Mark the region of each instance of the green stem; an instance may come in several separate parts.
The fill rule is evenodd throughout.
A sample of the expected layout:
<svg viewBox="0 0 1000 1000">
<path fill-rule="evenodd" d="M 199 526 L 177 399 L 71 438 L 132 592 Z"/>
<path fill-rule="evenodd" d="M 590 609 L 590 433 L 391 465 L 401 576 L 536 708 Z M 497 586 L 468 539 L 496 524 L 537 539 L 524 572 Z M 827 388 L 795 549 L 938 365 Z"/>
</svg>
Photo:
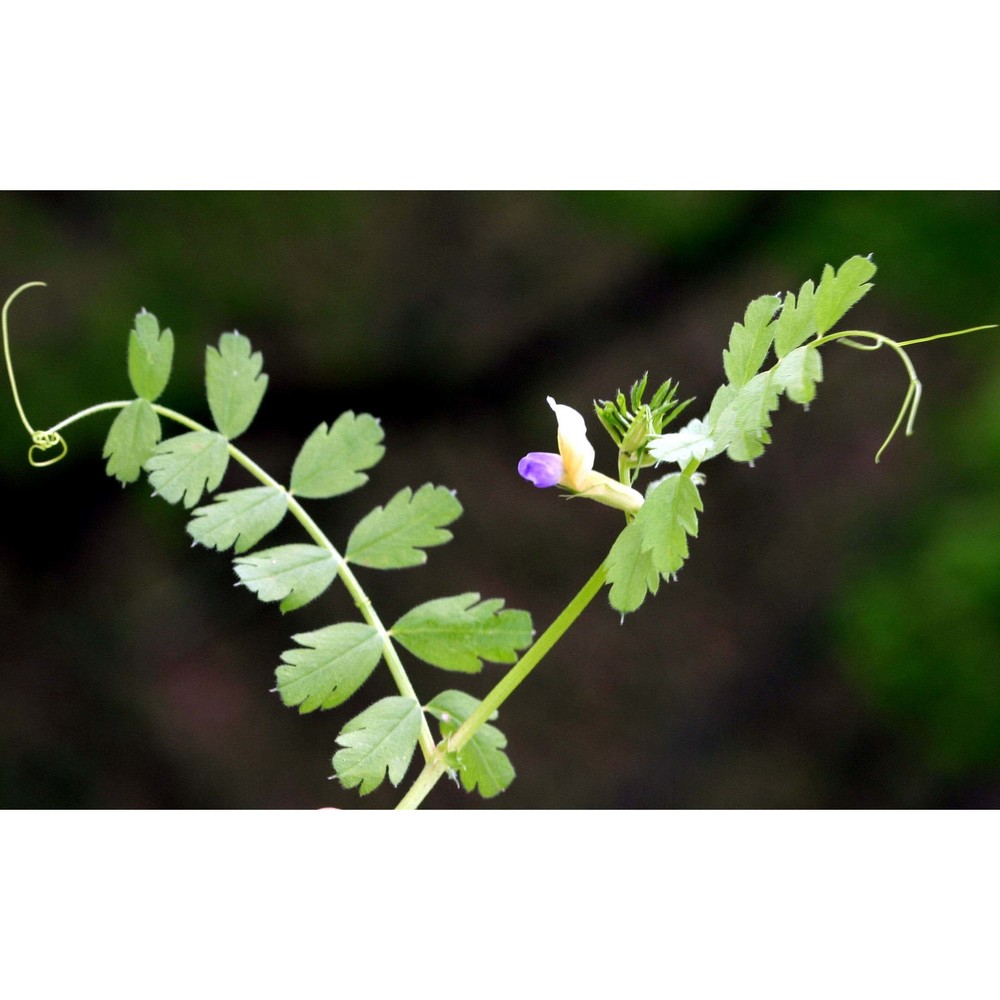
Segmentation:
<svg viewBox="0 0 1000 1000">
<path fill-rule="evenodd" d="M 474 712 L 442 743 L 397 807 L 401 810 L 417 808 L 449 767 L 446 755 L 460 752 L 479 730 L 526 678 L 574 622 L 602 588 L 607 578 L 607 565 L 603 562 L 574 598 L 520 659 L 485 697 Z"/>
<path fill-rule="evenodd" d="M 905 341 L 898 342 L 900 347 L 905 347 L 951 337 L 960 336 L 969 333 L 998 328 L 999 324 L 989 324 L 965 329 L 957 331 L 953 331 Z"/>
<path fill-rule="evenodd" d="M 315 542 L 329 552 L 337 564 L 338 575 L 364 618 L 381 636 L 384 659 L 401 695 L 411 698 L 419 704 L 419 699 L 410 681 L 391 637 L 378 616 L 370 599 L 363 589 L 346 560 L 333 545 L 311 517 L 292 494 L 287 491 L 289 510 Z M 422 714 L 421 732 L 419 739 L 424 758 L 429 760 L 435 753 L 435 744 L 426 716 Z"/>
<path fill-rule="evenodd" d="M 86 417 L 103 412 L 118 409 L 122 409 L 130 405 L 134 400 L 125 400 L 123 401 L 113 401 L 97 404 L 77 412 L 49 428 L 50 433 L 56 433 Z M 164 412 L 164 408 L 153 404 L 154 408 Z"/>
<path fill-rule="evenodd" d="M 372 603 L 354 574 L 347 561 L 290 491 L 231 442 L 227 442 L 230 457 L 261 483 L 284 493 L 288 500 L 288 509 L 313 541 L 328 552 L 336 563 L 338 575 L 364 618 L 381 636 L 384 659 L 401 695 L 420 701 L 410 681 L 390 635 L 377 614 Z M 49 433 L 55 433 L 83 418 L 98 413 L 126 407 L 133 401 L 127 400 L 99 404 L 80 411 L 51 428 Z M 179 412 L 153 402 L 152 409 L 161 416 L 182 425 L 190 430 L 211 433 L 211 429 Z M 436 753 L 435 742 L 427 720 L 423 715 L 419 740 L 423 756 L 429 761 Z"/>
</svg>

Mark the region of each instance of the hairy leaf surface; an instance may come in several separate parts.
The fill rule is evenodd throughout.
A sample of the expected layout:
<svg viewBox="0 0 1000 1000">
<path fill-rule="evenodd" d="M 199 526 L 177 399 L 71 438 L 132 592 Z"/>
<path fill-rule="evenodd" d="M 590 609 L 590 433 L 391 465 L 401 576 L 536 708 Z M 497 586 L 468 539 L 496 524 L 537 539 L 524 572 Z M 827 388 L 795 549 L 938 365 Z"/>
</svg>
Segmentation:
<svg viewBox="0 0 1000 1000">
<path fill-rule="evenodd" d="M 712 430 L 715 441 L 728 441 L 727 454 L 732 460 L 740 462 L 752 462 L 763 453 L 765 446 L 772 441 L 767 429 L 772 426 L 771 413 L 778 407 L 783 386 L 777 376 L 775 367 L 758 375 L 738 391 L 721 417 L 718 426 Z"/>
<path fill-rule="evenodd" d="M 253 421 L 267 387 L 268 376 L 262 373 L 263 358 L 260 352 L 251 352 L 250 340 L 237 332 L 221 334 L 218 349 L 210 345 L 206 349 L 206 386 L 208 402 L 216 427 L 225 438 L 233 440 L 245 431 Z"/>
<path fill-rule="evenodd" d="M 811 278 L 799 290 L 798 299 L 792 291 L 787 294 L 778 317 L 774 322 L 774 352 L 780 359 L 800 345 L 805 343 L 816 331 L 816 299 L 815 288 Z"/>
<path fill-rule="evenodd" d="M 818 333 L 822 335 L 831 329 L 853 305 L 857 303 L 873 286 L 867 281 L 876 273 L 877 267 L 868 257 L 854 256 L 847 261 L 835 272 L 832 266 L 828 264 L 824 267 L 823 275 L 815 295 L 815 313 Z"/>
<path fill-rule="evenodd" d="M 260 551 L 234 560 L 235 571 L 241 582 L 264 602 L 280 601 L 280 611 L 285 612 L 299 608 L 320 595 L 329 587 L 337 573 L 337 564 L 330 552 L 316 545 L 304 544 L 288 544 Z"/>
<path fill-rule="evenodd" d="M 387 772 L 392 785 L 397 786 L 402 779 L 410 763 L 419 736 L 422 714 L 420 704 L 411 697 L 392 696 L 380 700 L 346 724 L 337 739 L 342 748 L 334 754 L 332 762 L 335 773 L 345 788 L 359 787 L 360 794 L 365 795 L 376 789 L 383 781 Z"/>
<path fill-rule="evenodd" d="M 516 775 L 510 760 L 503 751 L 507 744 L 507 739 L 499 729 L 487 723 L 482 726 L 456 757 L 462 786 L 469 792 L 477 789 L 483 798 L 492 798 L 509 787 Z M 446 738 L 458 729 L 479 705 L 480 701 L 463 692 L 450 690 L 438 695 L 426 706 L 426 710 L 439 721 L 442 737 Z"/>
<path fill-rule="evenodd" d="M 170 329 L 160 331 L 158 322 L 155 316 L 143 310 L 135 316 L 134 328 L 130 332 L 128 344 L 128 371 L 130 381 L 137 395 L 152 402 L 160 396 L 166 387 L 171 371 L 174 346 L 173 335 Z"/>
<path fill-rule="evenodd" d="M 146 398 L 137 398 L 117 414 L 110 428 L 102 452 L 103 457 L 107 459 L 106 473 L 124 483 L 130 483 L 139 478 L 144 464 L 161 438 L 161 427 L 159 418 Z"/>
<path fill-rule="evenodd" d="M 607 562 L 608 570 L 608 581 L 611 586 L 609 597 L 610 605 L 623 614 L 635 611 L 643 602 L 647 593 L 655 595 L 658 590 L 661 578 L 654 566 L 651 552 L 643 549 L 644 529 L 634 521 L 621 532 L 610 550 Z"/>
<path fill-rule="evenodd" d="M 346 411 L 328 428 L 326 423 L 321 423 L 305 442 L 293 465 L 290 485 L 293 493 L 304 498 L 328 498 L 349 492 L 363 485 L 369 479 L 361 470 L 372 467 L 380 461 L 386 451 L 382 444 L 384 433 L 378 421 L 369 414 L 356 415 L 351 411 Z"/>
<path fill-rule="evenodd" d="M 424 564 L 427 558 L 424 548 L 442 544 L 450 540 L 453 535 L 443 527 L 458 518 L 462 512 L 461 504 L 450 490 L 425 483 L 415 494 L 407 487 L 398 492 L 384 507 L 377 507 L 362 519 L 350 534 L 346 549 L 346 558 L 350 561 L 370 568 L 387 569 L 407 567 Z"/>
<path fill-rule="evenodd" d="M 806 406 L 815 398 L 817 382 L 822 381 L 823 373 L 820 349 L 803 346 L 791 352 L 778 363 L 775 370 L 776 379 L 781 383 L 787 395 L 793 402 Z"/>
<path fill-rule="evenodd" d="M 285 706 L 298 706 L 301 713 L 331 708 L 343 703 L 367 680 L 382 656 L 382 636 L 373 626 L 357 622 L 346 622 L 291 636 L 301 646 L 281 653 L 283 664 L 276 669 L 277 689 Z"/>
<path fill-rule="evenodd" d="M 220 551 L 233 546 L 236 553 L 242 553 L 251 548 L 280 523 L 287 510 L 287 494 L 268 485 L 219 494 L 212 504 L 195 509 L 186 530 L 197 542 Z"/>
<path fill-rule="evenodd" d="M 220 434 L 210 431 L 193 431 L 171 437 L 158 444 L 144 465 L 156 493 L 173 504 L 183 499 L 185 507 L 193 507 L 199 500 L 205 490 L 212 491 L 219 486 L 228 465 L 229 455 L 226 439 Z"/>
<path fill-rule="evenodd" d="M 774 325 L 774 340 L 776 356 L 780 359 L 803 343 L 816 332 L 814 281 L 810 279 L 802 285 L 797 299 L 793 293 L 787 293 L 781 311 Z"/>
<path fill-rule="evenodd" d="M 647 593 L 656 594 L 661 578 L 668 579 L 679 570 L 689 554 L 688 536 L 696 537 L 698 529 L 697 513 L 703 509 L 698 489 L 690 478 L 679 473 L 673 473 L 653 484 L 635 518 L 618 537 L 608 556 L 608 578 L 611 588 L 609 599 L 612 607 L 624 614 L 636 610 L 643 602 Z"/>
<path fill-rule="evenodd" d="M 697 513 L 703 509 L 698 489 L 689 477 L 674 472 L 652 486 L 636 518 L 643 530 L 643 548 L 650 552 L 654 567 L 665 579 L 677 572 L 689 555 L 688 536 L 697 537 L 698 529 Z"/>
<path fill-rule="evenodd" d="M 529 612 L 511 609 L 502 611 L 504 603 L 500 598 L 479 602 L 479 593 L 466 593 L 461 595 L 432 600 L 416 607 L 401 617 L 390 630 L 393 637 L 414 655 L 432 665 L 448 670 L 475 673 L 482 669 L 484 660 L 499 663 L 515 663 L 518 651 L 530 645 L 534 634 Z"/>
<path fill-rule="evenodd" d="M 731 332 L 728 350 L 723 351 L 724 368 L 730 383 L 736 388 L 740 388 L 756 375 L 766 359 L 773 339 L 774 329 L 772 318 L 782 302 L 777 296 L 765 295 L 754 300 L 747 306 L 743 324 L 735 323 Z"/>
</svg>

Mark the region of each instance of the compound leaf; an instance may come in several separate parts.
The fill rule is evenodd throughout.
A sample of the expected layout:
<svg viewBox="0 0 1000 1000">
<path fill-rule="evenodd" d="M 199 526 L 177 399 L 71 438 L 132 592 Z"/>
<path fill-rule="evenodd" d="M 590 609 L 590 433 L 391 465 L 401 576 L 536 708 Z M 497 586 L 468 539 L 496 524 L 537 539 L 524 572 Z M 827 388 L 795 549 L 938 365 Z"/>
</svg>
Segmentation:
<svg viewBox="0 0 1000 1000">
<path fill-rule="evenodd" d="M 124 484 L 138 480 L 144 464 L 151 455 L 161 436 L 161 428 L 158 416 L 146 398 L 137 398 L 119 412 L 112 423 L 104 445 L 102 454 L 107 460 L 106 473 L 116 478 Z"/>
<path fill-rule="evenodd" d="M 307 544 L 289 544 L 263 550 L 248 556 L 242 556 L 234 560 L 235 571 L 241 582 L 264 602 L 280 601 L 280 611 L 285 612 L 299 608 L 320 595 L 329 587 L 337 573 L 337 563 L 329 551 L 318 546 Z"/>
<path fill-rule="evenodd" d="M 423 548 L 445 543 L 453 537 L 443 526 L 451 523 L 461 515 L 463 509 L 454 494 L 446 488 L 425 484 L 415 494 L 407 487 L 398 492 L 384 507 L 377 507 L 362 519 L 350 534 L 346 549 L 346 558 L 356 564 L 379 569 L 401 568 L 423 564 L 427 558 Z"/>
<path fill-rule="evenodd" d="M 301 646 L 281 653 L 283 664 L 276 669 L 277 690 L 285 706 L 298 706 L 301 713 L 332 708 L 343 703 L 367 680 L 382 656 L 383 641 L 379 632 L 370 625 L 357 622 L 346 622 L 291 636 Z"/>
<path fill-rule="evenodd" d="M 823 379 L 822 363 L 819 349 L 803 346 L 794 350 L 782 359 L 775 368 L 775 377 L 782 386 L 789 399 L 806 407 L 815 397 L 817 383 Z"/>
<path fill-rule="evenodd" d="M 280 523 L 287 510 L 288 498 L 285 492 L 268 485 L 219 494 L 212 504 L 195 509 L 186 529 L 196 542 L 221 551 L 234 545 L 235 553 L 242 553 L 251 548 Z"/>
<path fill-rule="evenodd" d="M 499 729 L 487 723 L 483 725 L 457 755 L 457 764 L 463 787 L 470 792 L 477 788 L 482 798 L 491 798 L 505 790 L 515 778 L 515 771 L 508 757 L 503 751 L 507 744 L 507 739 Z M 442 737 L 447 739 L 475 710 L 481 702 L 464 692 L 449 690 L 438 695 L 426 706 L 426 710 L 439 721 Z"/>
<path fill-rule="evenodd" d="M 479 602 L 479 593 L 466 593 L 461 595 L 432 600 L 417 606 L 400 618 L 390 631 L 400 644 L 423 661 L 443 669 L 471 673 L 480 672 L 484 660 L 499 663 L 514 663 L 517 659 L 517 652 L 529 646 L 534 635 L 529 612 L 511 609 L 502 611 L 504 600 L 492 599 Z"/>
<path fill-rule="evenodd" d="M 260 352 L 251 352 L 250 340 L 237 332 L 221 334 L 218 349 L 210 345 L 206 349 L 206 386 L 208 402 L 216 427 L 225 438 L 233 440 L 248 428 L 255 416 L 267 386 L 268 376 L 262 373 L 263 358 Z"/>
<path fill-rule="evenodd" d="M 349 492 L 366 483 L 369 477 L 360 471 L 374 466 L 383 457 L 385 449 L 382 443 L 384 432 L 376 419 L 368 414 L 355 415 L 352 411 L 346 411 L 328 428 L 326 423 L 320 424 L 305 442 L 294 463 L 290 483 L 292 492 L 304 498 L 328 498 Z"/>
<path fill-rule="evenodd" d="M 873 285 L 867 282 L 877 270 L 876 266 L 868 257 L 854 256 L 847 261 L 835 272 L 831 265 L 826 265 L 815 296 L 815 313 L 817 332 L 822 335 L 833 327 L 847 311 L 867 293 Z"/>
<path fill-rule="evenodd" d="M 144 465 L 156 493 L 172 504 L 182 499 L 186 507 L 194 507 L 206 489 L 210 492 L 218 487 L 227 468 L 229 455 L 226 439 L 214 431 L 192 431 L 166 439 L 157 445 Z"/>
<path fill-rule="evenodd" d="M 171 372 L 174 344 L 171 329 L 160 331 L 158 322 L 155 316 L 143 310 L 135 316 L 134 327 L 129 334 L 128 353 L 128 371 L 130 381 L 137 395 L 150 401 L 155 401 L 164 391 Z"/>
<path fill-rule="evenodd" d="M 336 739 L 343 749 L 337 751 L 332 758 L 334 771 L 344 787 L 349 789 L 360 785 L 360 794 L 365 795 L 379 787 L 384 779 L 387 771 L 390 780 L 395 787 L 401 781 L 410 763 L 420 731 L 422 712 L 419 704 L 414 698 L 391 696 L 380 700 L 346 724 Z"/>
<path fill-rule="evenodd" d="M 781 302 L 777 296 L 765 295 L 754 300 L 747 306 L 743 324 L 737 323 L 732 328 L 728 349 L 723 351 L 724 368 L 730 384 L 737 388 L 742 387 L 759 371 L 766 358 L 772 342 L 774 331 L 772 319 Z"/>
</svg>

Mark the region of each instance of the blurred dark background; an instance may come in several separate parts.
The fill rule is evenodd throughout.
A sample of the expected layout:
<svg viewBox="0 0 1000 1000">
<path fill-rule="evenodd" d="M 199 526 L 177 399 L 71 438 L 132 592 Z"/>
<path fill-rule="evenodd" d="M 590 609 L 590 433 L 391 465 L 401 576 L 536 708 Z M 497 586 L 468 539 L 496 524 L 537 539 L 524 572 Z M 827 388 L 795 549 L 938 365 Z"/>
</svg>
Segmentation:
<svg viewBox="0 0 1000 1000">
<path fill-rule="evenodd" d="M 12 346 L 22 398 L 35 427 L 46 427 L 85 405 L 130 396 L 125 367 L 126 333 L 141 306 L 176 334 L 175 372 L 162 402 L 204 419 L 203 348 L 236 327 L 263 353 L 271 386 L 242 447 L 285 479 L 302 439 L 349 407 L 381 417 L 389 450 L 364 490 L 310 507 L 341 545 L 358 517 L 405 486 L 432 482 L 456 488 L 466 510 L 449 545 L 432 550 L 424 568 L 362 576 L 386 621 L 428 598 L 473 590 L 530 611 L 541 630 L 594 571 L 621 525 L 617 512 L 532 489 L 514 471 L 522 453 L 555 448 L 548 394 L 583 411 L 643 374 L 676 379 L 700 416 L 722 378 L 721 350 L 751 297 L 792 289 L 856 253 L 874 253 L 877 288 L 849 314 L 849 324 L 904 339 L 1000 320 L 1000 196 L 993 192 L 723 193 L 47 193 L 0 195 L 0 272 L 4 297 L 25 280 L 47 281 L 12 307 Z M 774 419 L 773 444 L 753 469 L 719 459 L 707 465 L 701 533 L 679 578 L 622 624 L 600 597 L 500 713 L 518 779 L 490 808 L 971 808 L 1000 806 L 1000 333 L 986 332 L 912 349 L 926 391 L 915 437 L 897 439 L 877 467 L 872 458 L 895 417 L 907 383 L 895 356 L 827 349 L 825 381 L 809 413 L 785 403 Z M 388 785 L 363 800 L 328 780 L 339 727 L 392 685 L 384 668 L 341 709 L 298 716 L 269 691 L 289 635 L 354 615 L 337 588 L 287 617 L 236 588 L 228 555 L 190 548 L 182 510 L 152 499 L 145 481 L 124 490 L 105 476 L 100 450 L 111 416 L 97 416 L 68 429 L 69 457 L 47 470 L 28 467 L 26 438 L 5 385 L 0 410 L 0 462 L 5 516 L 0 548 L 0 804 L 8 808 L 390 807 L 402 794 Z M 411 676 L 422 698 L 451 686 L 484 695 L 503 668 L 469 678 L 413 663 Z M 427 807 L 482 808 L 482 801 L 442 782 Z M 614 472 L 613 446 L 589 415 L 600 469 Z M 274 542 L 299 538 L 284 524 Z"/>
</svg>

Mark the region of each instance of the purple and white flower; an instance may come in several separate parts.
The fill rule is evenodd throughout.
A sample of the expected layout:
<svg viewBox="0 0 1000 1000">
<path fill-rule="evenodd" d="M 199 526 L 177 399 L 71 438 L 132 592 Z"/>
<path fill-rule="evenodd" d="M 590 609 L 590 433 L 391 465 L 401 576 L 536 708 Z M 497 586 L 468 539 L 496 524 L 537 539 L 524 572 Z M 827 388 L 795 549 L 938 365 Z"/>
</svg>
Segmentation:
<svg viewBox="0 0 1000 1000">
<path fill-rule="evenodd" d="M 642 506 L 644 500 L 639 492 L 594 470 L 595 451 L 588 439 L 584 418 L 578 411 L 566 405 L 556 403 L 552 397 L 547 397 L 547 402 L 556 414 L 558 454 L 546 452 L 532 452 L 523 457 L 518 464 L 518 472 L 525 479 L 540 489 L 558 485 L 579 495 L 633 514 Z"/>
</svg>

